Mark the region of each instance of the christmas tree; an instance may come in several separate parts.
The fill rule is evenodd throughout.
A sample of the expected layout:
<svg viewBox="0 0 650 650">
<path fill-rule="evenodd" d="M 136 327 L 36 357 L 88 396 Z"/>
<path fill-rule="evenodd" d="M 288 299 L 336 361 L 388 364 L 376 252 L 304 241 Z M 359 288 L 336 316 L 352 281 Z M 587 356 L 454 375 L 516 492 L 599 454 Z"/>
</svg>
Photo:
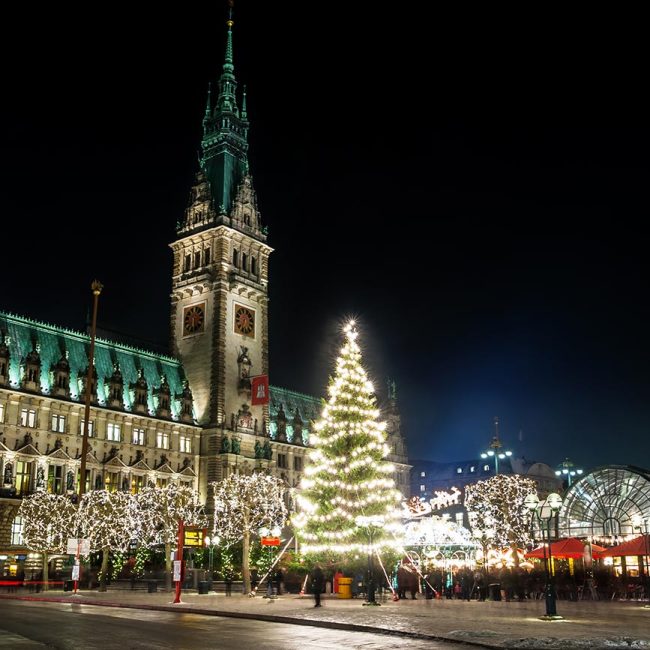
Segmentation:
<svg viewBox="0 0 650 650">
<path fill-rule="evenodd" d="M 329 383 L 329 399 L 324 405 L 320 419 L 315 425 L 310 441 L 313 447 L 301 486 L 302 492 L 298 498 L 300 511 L 293 519 L 300 541 L 303 553 L 318 553 L 327 550 L 337 553 L 374 550 L 384 546 L 399 546 L 400 516 L 398 507 L 401 497 L 393 478 L 394 467 L 383 459 L 390 453 L 386 442 L 385 423 L 378 421 L 379 416 L 373 386 L 361 364 L 361 354 L 354 322 L 350 322 L 344 327 L 345 341 L 336 364 L 336 371 Z"/>
</svg>

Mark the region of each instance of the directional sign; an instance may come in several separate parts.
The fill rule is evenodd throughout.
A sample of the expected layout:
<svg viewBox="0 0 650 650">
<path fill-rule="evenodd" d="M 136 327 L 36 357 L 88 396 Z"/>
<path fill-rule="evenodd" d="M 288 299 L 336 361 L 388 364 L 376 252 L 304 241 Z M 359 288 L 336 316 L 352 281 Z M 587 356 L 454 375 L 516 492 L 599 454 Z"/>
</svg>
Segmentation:
<svg viewBox="0 0 650 650">
<path fill-rule="evenodd" d="M 90 552 L 90 540 L 82 538 L 79 539 L 75 538 L 68 538 L 67 543 L 67 554 L 76 556 L 78 551 L 80 555 L 88 555 Z"/>
<path fill-rule="evenodd" d="M 180 582 L 181 580 L 181 566 L 182 562 L 179 560 L 175 560 L 173 563 L 173 581 L 176 582 Z"/>
<path fill-rule="evenodd" d="M 79 580 L 80 570 L 80 566 L 76 563 L 72 568 L 72 572 L 71 579 L 74 580 Z"/>
<path fill-rule="evenodd" d="M 281 541 L 279 537 L 273 537 L 267 536 L 261 538 L 261 544 L 264 546 L 279 546 Z"/>
</svg>

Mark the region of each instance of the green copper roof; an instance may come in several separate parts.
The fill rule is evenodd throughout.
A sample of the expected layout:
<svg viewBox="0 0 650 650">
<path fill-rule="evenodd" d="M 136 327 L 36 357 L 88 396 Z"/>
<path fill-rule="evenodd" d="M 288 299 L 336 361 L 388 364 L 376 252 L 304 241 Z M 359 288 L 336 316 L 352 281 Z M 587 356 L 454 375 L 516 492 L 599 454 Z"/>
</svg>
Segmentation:
<svg viewBox="0 0 650 650">
<path fill-rule="evenodd" d="M 311 421 L 317 420 L 320 416 L 322 405 L 322 401 L 315 397 L 287 389 L 274 386 L 270 386 L 270 403 L 269 407 L 270 417 L 270 429 L 271 437 L 275 439 L 277 432 L 277 426 L 276 421 L 279 408 L 281 404 L 287 419 L 287 438 L 291 443 L 293 440 L 293 429 L 292 422 L 297 408 L 303 423 L 303 444 L 308 444 L 309 434 Z"/>
<path fill-rule="evenodd" d="M 9 338 L 10 366 L 10 380 L 12 386 L 19 388 L 21 375 L 21 361 L 38 343 L 40 347 L 41 369 L 41 386 L 44 393 L 48 395 L 52 381 L 50 370 L 67 351 L 70 368 L 70 396 L 72 400 L 82 401 L 79 375 L 84 373 L 88 365 L 88 355 L 90 344 L 89 335 L 43 323 L 19 316 L 0 312 L 0 332 L 4 332 Z M 154 415 L 157 404 L 157 397 L 153 395 L 153 389 L 160 387 L 162 374 L 166 377 L 171 390 L 171 409 L 174 419 L 178 417 L 180 405 L 175 396 L 183 391 L 184 372 L 178 359 L 135 348 L 119 343 L 97 338 L 95 348 L 95 360 L 98 378 L 97 394 L 99 404 L 104 406 L 108 388 L 108 379 L 113 374 L 113 363 L 118 361 L 124 382 L 124 399 L 125 409 L 130 410 L 134 396 L 128 385 L 138 379 L 138 369 L 142 368 L 148 385 L 148 403 L 149 415 Z"/>
<path fill-rule="evenodd" d="M 200 158 L 200 164 L 210 183 L 214 207 L 221 214 L 228 214 L 232 205 L 234 194 L 243 176 L 248 170 L 248 161 L 247 157 L 248 145 L 247 139 L 249 123 L 246 118 L 245 108 L 240 112 L 237 100 L 237 84 L 234 72 L 232 32 L 232 10 L 227 22 L 228 26 L 225 55 L 219 85 L 219 93 L 213 107 L 210 90 L 203 125 L 202 151 Z"/>
</svg>

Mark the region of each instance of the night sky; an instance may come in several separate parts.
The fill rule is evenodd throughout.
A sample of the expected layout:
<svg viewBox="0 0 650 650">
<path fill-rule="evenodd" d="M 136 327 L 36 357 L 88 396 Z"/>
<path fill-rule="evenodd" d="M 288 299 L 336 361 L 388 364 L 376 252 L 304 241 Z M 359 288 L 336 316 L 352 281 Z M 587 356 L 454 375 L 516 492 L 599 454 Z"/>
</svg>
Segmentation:
<svg viewBox="0 0 650 650">
<path fill-rule="evenodd" d="M 350 6 L 319 1 L 306 3 L 238 3 L 235 10 L 235 69 L 238 83 L 248 85 L 251 169 L 271 247 L 270 316 L 271 383 L 322 396 L 336 351 L 340 324 L 351 315 L 359 320 L 367 367 L 377 386 L 394 377 L 411 457 L 445 461 L 475 457 L 490 441 L 494 415 L 500 416 L 502 440 L 519 454 L 555 465 L 567 455 L 586 468 L 612 462 L 650 467 L 650 389 L 647 236 L 650 133 L 647 124 L 645 53 L 637 52 L 615 25 L 594 30 L 582 22 L 507 15 L 442 15 L 427 3 L 381 8 L 378 2 Z M 2 275 L 0 309 L 83 330 L 90 301 L 89 283 L 97 276 L 106 286 L 100 301 L 99 325 L 159 345 L 167 343 L 172 241 L 196 170 L 207 84 L 220 74 L 225 40 L 224 6 L 154 9 L 146 16 L 112 5 L 88 16 L 61 7 L 5 20 L 0 186 Z"/>
</svg>

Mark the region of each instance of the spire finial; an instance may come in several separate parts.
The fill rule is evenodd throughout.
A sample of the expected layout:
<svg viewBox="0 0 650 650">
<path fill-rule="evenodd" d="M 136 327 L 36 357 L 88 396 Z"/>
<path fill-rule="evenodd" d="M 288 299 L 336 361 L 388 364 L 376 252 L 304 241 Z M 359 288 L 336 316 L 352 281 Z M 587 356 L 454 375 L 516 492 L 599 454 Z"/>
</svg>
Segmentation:
<svg viewBox="0 0 650 650">
<path fill-rule="evenodd" d="M 247 118 L 247 102 L 246 87 L 244 84 L 243 88 L 242 99 L 242 106 L 241 115 L 242 119 L 246 120 Z"/>
<path fill-rule="evenodd" d="M 212 82 L 209 82 L 208 87 L 207 100 L 206 104 L 205 117 L 208 118 L 211 116 L 211 94 Z"/>
</svg>

